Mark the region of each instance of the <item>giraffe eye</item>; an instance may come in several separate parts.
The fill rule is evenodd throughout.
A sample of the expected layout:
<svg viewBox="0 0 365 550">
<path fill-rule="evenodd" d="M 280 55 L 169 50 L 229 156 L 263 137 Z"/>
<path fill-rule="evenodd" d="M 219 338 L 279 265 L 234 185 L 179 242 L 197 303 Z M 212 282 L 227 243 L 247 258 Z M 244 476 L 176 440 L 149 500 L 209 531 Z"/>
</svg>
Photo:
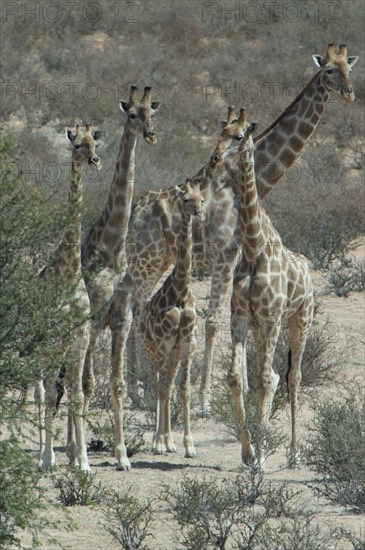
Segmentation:
<svg viewBox="0 0 365 550">
<path fill-rule="evenodd" d="M 236 136 L 235 137 L 234 139 L 238 141 L 241 141 L 242 140 L 244 136 L 241 134 L 240 134 Z"/>
<path fill-rule="evenodd" d="M 78 149 L 82 146 L 79 144 L 75 144 L 74 148 L 75 146 L 75 149 Z"/>
<path fill-rule="evenodd" d="M 134 113 L 130 113 L 129 116 L 131 119 L 136 119 L 137 117 L 138 116 Z"/>
<path fill-rule="evenodd" d="M 335 70 L 331 68 L 327 68 L 326 71 L 327 74 L 332 74 L 334 71 Z"/>
</svg>

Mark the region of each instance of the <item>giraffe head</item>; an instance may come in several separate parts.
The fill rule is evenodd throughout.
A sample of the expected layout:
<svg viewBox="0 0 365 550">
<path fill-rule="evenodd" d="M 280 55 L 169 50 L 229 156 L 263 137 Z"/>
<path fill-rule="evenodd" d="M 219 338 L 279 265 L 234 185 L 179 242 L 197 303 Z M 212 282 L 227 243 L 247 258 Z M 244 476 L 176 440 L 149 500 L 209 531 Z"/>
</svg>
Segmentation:
<svg viewBox="0 0 365 550">
<path fill-rule="evenodd" d="M 70 129 L 66 129 L 66 138 L 69 140 L 73 147 L 72 154 L 72 158 L 74 165 L 81 168 L 86 164 L 92 165 L 96 170 L 100 170 L 102 166 L 100 159 L 96 153 L 97 141 L 100 138 L 101 132 L 97 130 L 91 131 L 90 125 L 86 124 L 85 131 L 81 131 L 79 124 L 76 124 L 76 130 L 74 135 Z"/>
<path fill-rule="evenodd" d="M 200 191 L 200 187 L 199 183 L 195 182 L 188 178 L 183 186 L 183 188 L 176 186 L 180 201 L 180 207 L 183 214 L 190 216 L 196 216 L 199 218 L 204 219 L 204 199 Z"/>
<path fill-rule="evenodd" d="M 326 85 L 330 88 L 340 93 L 346 101 L 353 102 L 355 98 L 351 81 L 349 77 L 349 73 L 358 60 L 358 56 L 348 56 L 347 51 L 346 44 L 341 44 L 337 53 L 333 43 L 329 43 L 325 57 L 315 54 L 312 56 L 316 66 L 322 69 Z"/>
<path fill-rule="evenodd" d="M 256 127 L 256 123 L 249 124 L 246 120 L 246 114 L 245 109 L 241 108 L 239 116 L 236 116 L 234 107 L 230 106 L 228 109 L 227 121 L 220 121 L 223 128 L 221 133 L 215 150 L 211 157 L 210 166 L 215 167 L 221 164 L 228 155 L 239 150 L 242 150 L 242 146 L 248 139 L 252 139 L 251 135 Z"/>
<path fill-rule="evenodd" d="M 159 101 L 151 101 L 151 86 L 145 86 L 143 95 L 141 99 L 138 99 L 138 87 L 132 84 L 130 92 L 130 96 L 128 101 L 120 100 L 120 109 L 127 115 L 129 128 L 134 134 L 143 136 L 147 143 L 151 144 L 155 144 L 157 140 L 156 134 L 152 123 L 152 119 L 162 103 Z"/>
</svg>

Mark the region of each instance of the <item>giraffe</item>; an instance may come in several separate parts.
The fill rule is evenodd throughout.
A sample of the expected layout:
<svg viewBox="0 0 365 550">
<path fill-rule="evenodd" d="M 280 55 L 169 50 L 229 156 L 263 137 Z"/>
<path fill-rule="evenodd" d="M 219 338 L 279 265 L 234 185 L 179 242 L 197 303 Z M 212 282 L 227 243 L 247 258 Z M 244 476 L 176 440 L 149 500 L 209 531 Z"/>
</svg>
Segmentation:
<svg viewBox="0 0 365 550">
<path fill-rule="evenodd" d="M 182 370 L 181 397 L 183 405 L 184 437 L 185 456 L 191 458 L 196 456 L 190 429 L 190 367 L 193 353 L 196 347 L 196 342 L 194 333 L 196 328 L 196 315 L 194 298 L 190 290 L 191 278 L 192 230 L 192 216 L 203 218 L 203 206 L 204 200 L 201 195 L 198 182 L 192 185 L 188 178 L 183 187 L 176 187 L 178 205 L 181 211 L 182 223 L 181 232 L 179 238 L 176 265 L 161 287 L 145 305 L 140 320 L 139 330 L 143 340 L 148 359 L 149 368 L 153 371 L 157 395 L 156 431 L 154 439 L 154 449 L 157 454 L 163 454 L 167 451 L 172 452 L 176 451 L 171 432 L 170 411 L 170 403 L 173 387 L 180 361 Z"/>
<path fill-rule="evenodd" d="M 356 100 L 349 74 L 358 60 L 358 56 L 348 56 L 346 44 L 341 44 L 337 53 L 333 43 L 329 43 L 325 57 L 316 54 L 312 55 L 315 65 L 320 69 L 310 80 L 303 89 L 285 110 L 260 134 L 253 139 L 256 145 L 255 158 L 257 188 L 260 199 L 264 198 L 273 188 L 288 168 L 294 164 L 321 119 L 326 103 L 333 92 L 339 93 L 348 103 Z M 226 265 L 223 269 L 221 260 L 219 256 L 213 266 L 210 301 L 206 321 L 206 340 L 200 392 L 201 409 L 203 413 L 210 413 L 210 384 L 216 335 L 218 330 L 223 306 L 232 279 L 228 276 L 222 277 L 222 269 L 228 270 Z M 230 263 L 232 270 L 237 260 L 234 256 L 231 245 Z M 219 148 L 212 156 L 219 159 Z"/>
<path fill-rule="evenodd" d="M 82 244 L 82 266 L 91 304 L 92 316 L 92 324 L 90 334 L 90 342 L 86 356 L 83 377 L 83 385 L 85 396 L 85 413 L 94 390 L 93 355 L 97 337 L 101 329 L 109 326 L 112 333 L 112 359 L 111 392 L 114 406 L 115 434 L 116 439 L 115 454 L 117 461 L 117 469 L 128 470 L 130 466 L 123 439 L 123 420 L 121 402 L 124 389 L 124 382 L 121 373 L 122 363 L 114 360 L 123 353 L 118 347 L 119 335 L 126 330 L 126 325 L 120 322 L 115 316 L 104 323 L 109 306 L 109 302 L 115 290 L 116 295 L 124 297 L 123 291 L 119 291 L 118 281 L 125 271 L 126 265 L 125 246 L 134 188 L 135 152 L 138 135 L 142 136 L 147 143 L 154 144 L 158 140 L 151 120 L 161 105 L 161 101 L 151 101 L 151 86 L 145 86 L 143 96 L 139 99 L 137 86 L 131 85 L 129 101 L 120 100 L 120 108 L 127 118 L 120 144 L 112 182 L 108 194 L 105 206 L 100 216 L 88 233 Z"/>
<path fill-rule="evenodd" d="M 359 57 L 347 55 L 346 45 L 342 43 L 337 53 L 334 45 L 329 43 L 326 56 L 312 55 L 316 66 L 320 68 L 286 109 L 260 134 L 254 138 L 255 147 L 256 184 L 260 199 L 264 198 L 273 188 L 290 166 L 295 162 L 320 121 L 327 101 L 332 93 L 339 93 L 347 102 L 353 102 L 355 98 L 349 74 Z M 240 249 L 236 227 L 238 217 L 235 198 L 238 194 L 237 182 L 228 184 L 230 172 L 234 180 L 238 169 L 238 161 L 233 153 L 231 158 L 227 157 L 220 166 L 221 179 L 216 171 L 213 176 L 209 169 L 201 188 L 207 204 L 207 220 L 203 227 L 199 220 L 193 219 L 193 267 L 198 268 L 212 265 L 211 291 L 205 326 L 206 338 L 200 390 L 201 413 L 210 414 L 210 384 L 216 335 L 219 329 L 223 306 L 232 282 L 233 271 L 238 259 Z M 181 225 L 174 189 L 170 187 L 159 192 L 151 191 L 141 196 L 134 206 L 131 219 L 129 236 L 130 274 L 134 282 L 133 299 L 134 309 L 138 311 L 151 294 L 154 287 L 170 264 L 176 261 L 177 241 Z M 212 156 L 212 162 L 218 162 L 220 153 L 218 149 Z M 129 362 L 132 371 L 137 369 Z M 202 177 L 202 170 L 195 177 Z M 126 312 L 121 311 L 121 316 L 127 316 Z M 158 211 L 160 218 L 156 217 Z"/>
<path fill-rule="evenodd" d="M 82 180 L 85 165 L 90 164 L 97 170 L 101 170 L 101 162 L 95 151 L 100 132 L 96 130 L 92 131 L 88 124 L 84 132 L 77 123 L 75 134 L 70 130 L 66 130 L 66 136 L 72 145 L 71 180 L 69 195 L 69 223 L 62 240 L 55 253 L 53 259 L 39 274 L 39 278 L 59 277 L 63 283 L 72 289 L 72 298 L 66 307 L 71 315 L 72 329 L 71 338 L 68 342 L 64 342 L 66 361 L 65 379 L 68 392 L 69 404 L 67 453 L 71 463 L 78 464 L 83 471 L 89 471 L 83 420 L 83 404 L 82 375 L 85 356 L 89 341 L 89 327 L 86 321 L 90 313 L 90 304 L 86 287 L 81 275 L 81 209 L 83 197 L 83 189 Z M 52 470 L 55 464 L 55 455 L 53 449 L 53 423 L 55 411 L 57 407 L 57 384 L 53 373 L 47 373 L 36 389 L 36 400 L 45 402 L 45 442 L 44 449 L 42 434 L 40 434 L 41 452 L 40 467 L 45 470 Z"/>
<path fill-rule="evenodd" d="M 313 294 L 311 278 L 306 258 L 289 250 L 283 245 L 280 237 L 261 205 L 256 186 L 253 132 L 256 125 L 247 123 L 245 110 L 241 108 L 239 118 L 227 124 L 219 144 L 222 159 L 224 156 L 224 146 L 232 139 L 239 139 L 240 164 L 239 229 L 241 249 L 241 258 L 234 270 L 231 309 L 232 360 L 228 375 L 228 380 L 239 422 L 242 460 L 247 463 L 254 459 L 254 450 L 246 423 L 244 403 L 244 394 L 248 388 L 246 363 L 244 350 L 247 334 L 250 328 L 254 337 L 261 366 L 259 377 L 258 402 L 261 434 L 269 422 L 272 403 L 279 380 L 279 376 L 272 368 L 275 349 L 282 325 L 287 322 L 290 346 L 288 384 L 291 407 L 292 430 L 289 465 L 295 466 L 297 459 L 296 434 L 296 417 L 298 402 L 298 392 L 301 379 L 301 363 L 307 336 L 313 317 Z M 264 442 L 260 442 L 258 453 L 259 466 L 263 469 L 265 464 Z"/>
</svg>

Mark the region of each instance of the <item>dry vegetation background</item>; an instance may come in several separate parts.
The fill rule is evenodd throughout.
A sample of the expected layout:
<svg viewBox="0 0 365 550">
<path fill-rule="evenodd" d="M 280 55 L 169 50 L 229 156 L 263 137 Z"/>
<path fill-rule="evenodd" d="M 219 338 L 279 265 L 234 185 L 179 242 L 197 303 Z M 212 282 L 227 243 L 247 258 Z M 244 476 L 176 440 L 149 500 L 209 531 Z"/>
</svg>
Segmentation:
<svg viewBox="0 0 365 550">
<path fill-rule="evenodd" d="M 315 275 L 316 290 L 324 302 L 321 327 L 327 315 L 337 328 L 333 339 L 326 331 L 325 355 L 321 357 L 325 377 L 329 366 L 345 365 L 347 375 L 356 374 L 359 389 L 363 381 L 363 348 L 356 342 L 344 360 L 343 350 L 351 335 L 352 322 L 357 335 L 364 327 L 363 293 L 348 299 L 328 295 L 328 280 L 339 295 L 365 288 L 364 264 L 348 262 L 344 256 L 364 232 L 364 47 L 364 4 L 362 0 L 272 2 L 177 0 L 88 1 L 4 0 L 0 6 L 2 23 L 1 52 L 2 127 L 16 140 L 10 155 L 16 156 L 16 170 L 25 191 L 37 189 L 42 202 L 63 212 L 67 201 L 70 152 L 63 131 L 78 122 L 94 124 L 104 131 L 99 153 L 104 167 L 101 174 L 86 172 L 84 230 L 95 220 L 103 206 L 111 179 L 124 120 L 117 101 L 127 98 L 130 84 L 152 85 L 153 98 L 164 102 L 154 120 L 159 142 L 153 148 L 138 140 L 135 196 L 147 190 L 178 184 L 194 174 L 209 157 L 218 136 L 218 121 L 225 117 L 227 104 L 246 107 L 250 119 L 257 121 L 262 131 L 298 93 L 316 70 L 310 54 L 325 54 L 327 42 L 347 42 L 349 55 L 361 56 L 351 75 L 357 101 L 349 105 L 338 95 L 332 95 L 316 131 L 294 168 L 290 169 L 264 204 L 286 245 L 309 256 L 313 268 L 331 271 Z M 232 480 L 238 471 L 238 443 L 224 433 L 216 418 L 192 424 L 200 456 L 191 470 L 200 479 L 209 474 L 218 483 L 226 475 Z M 178 456 L 164 459 L 151 457 L 146 444 L 143 458 L 132 457 L 134 489 L 126 488 L 141 497 L 160 495 L 160 482 L 177 483 L 190 466 Z M 70 514 L 78 526 L 76 531 L 60 536 L 57 530 L 47 529 L 64 547 L 85 550 L 117 547 L 99 526 L 102 516 L 100 505 L 95 508 L 80 508 Z M 145 548 L 180 548 L 175 535 L 184 524 L 171 522 L 164 498 L 154 509 L 153 528 L 154 539 L 147 539 Z M 339 505 L 322 511 L 323 502 L 307 492 L 319 511 L 316 516 L 323 526 L 329 518 L 360 533 L 364 523 Z M 109 402 L 105 371 L 108 367 L 108 343 L 101 342 L 97 363 L 99 383 L 94 407 L 107 408 Z M 274 482 L 293 482 L 296 488 L 313 479 L 307 470 L 283 475 L 285 449 L 280 447 L 280 457 L 268 470 Z M 97 454 L 90 460 L 99 480 L 108 485 L 123 485 L 123 475 L 113 470 L 112 458 Z M 320 542 L 319 533 L 312 545 L 292 542 L 297 549 L 363 548 L 351 543 Z M 201 315 L 207 306 L 208 280 L 194 283 Z M 99 430 L 93 434 L 89 426 L 89 437 L 108 439 L 108 420 L 102 415 L 95 420 Z M 43 244 L 48 249 L 56 246 L 60 235 L 55 232 Z M 201 346 L 193 363 L 196 377 L 203 355 Z M 303 404 L 302 419 L 312 418 L 308 401 Z M 49 502 L 55 503 L 56 491 L 47 486 Z M 183 548 L 210 549 L 226 546 L 191 546 Z M 27 446 L 34 450 L 37 442 L 33 435 Z M 64 454 L 58 451 L 61 466 L 66 462 Z M 216 365 L 228 358 L 217 354 Z M 22 545 L 31 544 L 25 532 Z M 332 384 L 328 396 L 338 392 Z M 43 539 L 46 549 L 55 546 Z M 58 512 L 51 512 L 51 519 L 57 519 Z M 136 543 L 128 548 L 144 548 Z M 251 548 L 269 548 L 263 544 Z M 250 548 L 231 545 L 226 548 Z M 225 323 L 230 322 L 227 309 Z"/>
<path fill-rule="evenodd" d="M 164 102 L 156 118 L 159 144 L 153 148 L 139 142 L 137 158 L 136 193 L 179 183 L 196 172 L 209 157 L 217 137 L 219 120 L 225 116 L 227 103 L 246 107 L 252 120 L 257 120 L 260 130 L 271 122 L 302 88 L 316 70 L 311 57 L 312 52 L 324 55 L 328 41 L 348 43 L 349 55 L 360 55 L 360 60 L 352 74 L 357 103 L 348 106 L 338 95 L 332 96 L 316 132 L 295 167 L 270 197 L 268 209 L 288 246 L 298 245 L 311 237 L 327 204 L 332 212 L 325 214 L 332 224 L 340 202 L 347 213 L 360 203 L 363 161 L 361 134 L 364 122 L 363 40 L 364 7 L 362 1 L 317 2 L 234 2 L 177 0 L 70 2 L 26 1 L 2 2 L 3 29 L 2 40 L 2 77 L 3 121 L 17 136 L 26 182 L 35 184 L 53 193 L 56 189 L 64 201 L 67 196 L 67 173 L 69 153 L 63 134 L 64 126 L 74 126 L 75 121 L 91 122 L 104 130 L 104 144 L 99 150 L 105 168 L 100 176 L 91 175 L 86 188 L 85 226 L 93 221 L 103 205 L 112 174 L 124 118 L 118 109 L 118 99 L 127 97 L 131 82 L 143 87 L 147 82 L 153 86 L 153 97 Z M 313 217 L 301 220 L 302 213 Z"/>
</svg>

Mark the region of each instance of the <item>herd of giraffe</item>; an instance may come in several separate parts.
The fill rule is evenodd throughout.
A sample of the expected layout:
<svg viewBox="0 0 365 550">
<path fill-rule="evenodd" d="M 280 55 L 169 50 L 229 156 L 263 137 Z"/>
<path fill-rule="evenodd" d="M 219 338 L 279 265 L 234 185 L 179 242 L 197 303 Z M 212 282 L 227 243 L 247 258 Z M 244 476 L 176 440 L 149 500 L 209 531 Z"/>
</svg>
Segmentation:
<svg viewBox="0 0 365 550">
<path fill-rule="evenodd" d="M 114 175 L 102 213 L 81 244 L 80 207 L 82 196 L 82 168 L 89 163 L 100 169 L 100 160 L 94 152 L 99 133 L 87 126 L 84 134 L 77 125 L 75 136 L 69 130 L 67 135 L 73 146 L 70 195 L 70 225 L 52 263 L 41 272 L 41 277 L 65 274 L 75 290 L 72 313 L 75 319 L 73 336 L 64 351 L 69 355 L 65 375 L 69 404 L 67 451 L 70 462 L 89 472 L 83 420 L 94 391 L 93 355 L 98 334 L 106 327 L 110 328 L 112 341 L 110 382 L 115 424 L 115 456 L 118 470 L 130 470 L 123 432 L 123 405 L 125 390 L 124 356 L 127 351 L 129 395 L 135 399 L 137 359 L 143 360 L 143 369 L 151 369 L 157 396 L 156 431 L 153 444 L 156 454 L 175 451 L 170 428 L 170 398 L 179 363 L 182 369 L 181 397 L 183 402 L 185 452 L 187 457 L 196 456 L 190 429 L 190 365 L 195 346 L 196 311 L 190 287 L 192 267 L 212 266 L 211 292 L 206 323 L 206 339 L 200 391 L 201 414 L 210 413 L 210 384 L 216 336 L 223 306 L 232 282 L 231 313 L 232 358 L 228 379 L 239 422 L 242 462 L 258 461 L 263 469 L 265 461 L 263 448 L 258 449 L 257 460 L 245 419 L 244 397 L 248 387 L 245 344 L 247 333 L 251 330 L 261 363 L 258 395 L 260 424 L 263 428 L 268 422 L 278 379 L 272 367 L 276 344 L 283 322 L 288 324 L 290 345 L 288 383 L 292 421 L 290 465 L 296 465 L 296 415 L 298 392 L 301 376 L 300 365 L 313 312 L 313 299 L 310 272 L 305 258 L 286 249 L 260 202 L 272 189 L 298 157 L 317 125 L 331 92 L 339 92 L 347 102 L 355 99 L 349 73 L 359 58 L 347 55 L 346 44 L 341 44 L 338 51 L 331 42 L 325 56 L 313 55 L 314 62 L 320 69 L 279 117 L 262 132 L 252 137 L 256 125 L 247 123 L 245 110 L 241 109 L 238 117 L 231 106 L 216 147 L 208 163 L 182 185 L 145 193 L 133 204 L 136 139 L 141 135 L 149 145 L 157 142 L 152 120 L 161 103 L 151 100 L 151 88 L 147 85 L 140 100 L 136 86 L 131 87 L 129 100 L 119 102 L 127 118 L 119 148 Z M 57 380 L 47 377 L 36 388 L 37 401 L 45 406 L 45 445 L 41 434 L 40 468 L 51 470 L 55 463 L 52 440 L 54 410 L 58 407 Z M 168 278 L 151 298 L 154 288 L 171 264 L 176 265 Z M 80 324 L 80 317 L 90 312 L 90 323 Z M 134 347 L 137 340 L 143 343 L 140 353 Z"/>
</svg>

